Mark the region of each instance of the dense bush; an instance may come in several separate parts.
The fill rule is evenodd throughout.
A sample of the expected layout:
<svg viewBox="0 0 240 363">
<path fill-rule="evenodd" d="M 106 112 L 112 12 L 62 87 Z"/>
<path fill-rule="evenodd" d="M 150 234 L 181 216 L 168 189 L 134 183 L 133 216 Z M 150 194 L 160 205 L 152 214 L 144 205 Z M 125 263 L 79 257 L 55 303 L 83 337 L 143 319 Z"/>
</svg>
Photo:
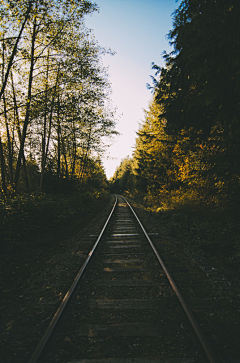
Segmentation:
<svg viewBox="0 0 240 363">
<path fill-rule="evenodd" d="M 49 195 L 42 193 L 16 195 L 7 199 L 0 199 L 0 230 L 1 240 L 0 249 L 7 250 L 19 246 L 27 242 L 33 244 L 36 240 L 40 239 L 49 234 L 57 234 L 61 232 L 65 233 L 69 233 L 69 227 L 74 224 L 77 220 L 91 212 L 94 207 L 96 207 L 109 197 L 106 191 L 91 190 L 91 191 L 74 192 L 67 194 L 61 194 Z"/>
</svg>

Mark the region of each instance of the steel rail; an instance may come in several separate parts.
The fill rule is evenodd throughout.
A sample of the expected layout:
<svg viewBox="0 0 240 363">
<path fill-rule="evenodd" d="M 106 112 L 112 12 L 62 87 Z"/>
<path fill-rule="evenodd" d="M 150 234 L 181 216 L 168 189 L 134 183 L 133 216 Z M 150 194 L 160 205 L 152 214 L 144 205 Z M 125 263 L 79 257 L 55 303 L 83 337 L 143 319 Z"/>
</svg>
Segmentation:
<svg viewBox="0 0 240 363">
<path fill-rule="evenodd" d="M 115 202 L 113 207 L 95 243 L 84 263 L 75 278 L 70 288 L 65 295 L 58 309 L 52 319 L 49 325 L 44 334 L 39 342 L 28 363 L 36 363 L 40 357 L 41 353 L 42 355 L 43 350 L 47 343 L 53 331 L 69 300 L 86 267 L 96 248 L 99 243 L 106 228 L 114 211 L 117 204 L 117 196 L 115 196 Z"/>
<path fill-rule="evenodd" d="M 121 196 L 125 201 L 127 203 L 138 222 L 143 232 L 151 246 L 166 275 L 184 311 L 187 316 L 190 323 L 194 331 L 197 336 L 202 347 L 210 363 L 219 363 L 219 361 L 215 354 L 212 350 L 207 341 L 198 324 L 192 314 L 184 299 L 177 286 L 166 267 L 162 259 L 158 253 L 154 245 L 145 229 L 142 224 L 137 215 L 130 204 L 125 198 Z"/>
</svg>

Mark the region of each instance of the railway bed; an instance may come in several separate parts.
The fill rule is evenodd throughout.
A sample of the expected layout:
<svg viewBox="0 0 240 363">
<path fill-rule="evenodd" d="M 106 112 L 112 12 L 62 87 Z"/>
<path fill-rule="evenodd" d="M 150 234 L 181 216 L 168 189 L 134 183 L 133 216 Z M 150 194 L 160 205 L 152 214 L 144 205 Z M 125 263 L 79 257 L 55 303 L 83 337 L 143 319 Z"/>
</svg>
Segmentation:
<svg viewBox="0 0 240 363">
<path fill-rule="evenodd" d="M 155 254 L 149 237 L 139 224 L 127 203 L 123 198 L 119 196 L 117 206 L 103 234 L 97 241 L 98 245 L 89 254 L 89 261 L 81 275 L 75 289 L 56 326 L 47 342 L 43 340 L 45 348 L 41 347 L 42 354 L 36 353 L 29 362 L 96 363 L 126 363 L 130 362 L 147 363 L 201 363 L 218 361 L 205 339 L 196 329 L 197 334 L 204 341 L 200 344 L 194 332 L 195 327 L 191 326 L 181 305 L 175 293 L 178 288 L 167 278 L 164 263 L 160 267 L 161 257 Z M 183 299 L 180 293 L 180 300 Z"/>
</svg>

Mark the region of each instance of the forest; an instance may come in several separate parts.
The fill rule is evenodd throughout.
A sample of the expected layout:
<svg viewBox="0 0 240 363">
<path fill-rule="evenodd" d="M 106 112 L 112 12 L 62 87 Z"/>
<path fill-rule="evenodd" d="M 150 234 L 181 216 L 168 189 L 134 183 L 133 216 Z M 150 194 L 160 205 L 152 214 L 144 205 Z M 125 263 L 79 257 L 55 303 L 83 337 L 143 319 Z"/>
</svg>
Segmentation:
<svg viewBox="0 0 240 363">
<path fill-rule="evenodd" d="M 114 194 L 123 195 L 130 201 L 156 247 L 194 312 L 199 318 L 199 324 L 223 362 L 238 362 L 239 314 L 240 222 L 240 0 L 177 0 L 171 29 L 167 35 L 172 51 L 164 54 L 164 65 L 148 64 L 153 75 L 147 86 L 151 99 L 136 134 L 133 154 L 123 159 L 109 181 L 105 173 L 103 159 L 108 147 L 119 134 L 117 128 L 117 111 L 112 107 L 110 76 L 102 61 L 102 55 L 115 55 L 111 49 L 100 46 L 92 31 L 87 28 L 85 18 L 100 9 L 93 0 L 0 0 L 0 286 L 2 323 L 0 327 L 0 360 L 8 362 L 26 362 L 37 345 L 60 305 L 68 294 L 69 288 L 93 253 L 92 249 L 114 204 Z M 76 291 L 77 299 L 70 309 L 77 325 L 66 325 L 58 354 L 47 355 L 50 363 L 82 358 L 86 361 L 147 361 L 149 353 L 154 361 L 157 353 L 151 346 L 153 341 L 171 361 L 203 361 L 195 337 L 189 331 L 187 339 L 182 339 L 190 324 L 177 315 L 178 330 L 173 329 L 178 309 L 165 321 L 165 306 L 172 309 L 174 296 L 165 280 L 164 272 L 156 272 L 155 265 L 138 233 L 132 232 L 132 222 L 121 215 L 121 204 L 117 217 L 118 227 L 107 230 L 105 244 L 107 253 L 99 253 L 96 270 L 84 277 L 88 289 Z M 194 348 L 194 356 L 185 355 L 184 345 Z M 141 314 L 141 324 L 133 324 L 136 314 Z M 122 217 L 131 232 L 125 235 Z M 116 349 L 102 351 L 114 341 Z M 148 353 L 140 345 L 145 339 Z M 148 319 L 150 308 L 153 312 L 150 325 Z M 168 341 L 169 334 L 174 336 L 173 344 Z M 153 263 L 149 271 L 144 262 Z M 123 340 L 128 348 L 124 350 L 120 344 Z M 129 329 L 130 335 L 123 336 L 123 332 Z M 131 244 L 125 236 L 134 237 Z M 81 358 L 76 355 L 82 346 Z M 148 278 L 155 274 L 153 284 Z M 159 309 L 163 315 L 157 319 Z M 134 249 L 139 244 L 140 253 Z"/>
<path fill-rule="evenodd" d="M 186 0 L 179 2 L 173 17 L 173 27 L 167 35 L 173 51 L 164 54 L 165 66 L 151 65 L 156 74 L 148 86 L 152 93 L 152 99 L 137 134 L 133 156 L 124 158 L 110 181 L 107 180 L 101 159 L 111 138 L 117 134 L 115 113 L 110 103 L 111 88 L 109 83 L 107 70 L 102 66 L 101 57 L 105 54 L 113 54 L 111 50 L 100 46 L 90 30 L 85 27 L 84 17 L 98 10 L 98 5 L 87 0 L 2 0 L 0 4 L 1 22 L 1 39 L 0 148 L 1 193 L 0 202 L 0 230 L 2 238 L 1 247 L 20 245 L 24 235 L 32 234 L 36 227 L 47 232 L 56 230 L 61 223 L 67 223 L 85 214 L 84 209 L 107 200 L 109 193 L 122 193 L 142 203 L 144 207 L 160 216 L 180 213 L 187 222 L 178 221 L 180 227 L 196 239 L 199 235 L 204 236 L 203 247 L 228 255 L 230 263 L 239 264 L 240 258 L 239 231 L 238 227 L 240 192 L 240 120 L 239 116 L 240 82 L 240 27 L 239 23 L 240 5 L 238 0 Z M 220 227 L 224 223 L 226 228 L 224 234 Z"/>
<path fill-rule="evenodd" d="M 63 179 L 69 180 L 78 179 L 80 183 L 85 182 L 94 171 L 101 172 L 101 163 L 99 157 L 103 148 L 102 139 L 114 133 L 115 122 L 113 113 L 106 104 L 109 88 L 106 70 L 101 65 L 101 55 L 108 51 L 100 47 L 84 24 L 83 17 L 97 9 L 90 1 L 38 1 L 3 1 L 1 8 L 1 68 L 2 72 L 1 105 L 1 132 L 0 145 L 2 190 L 5 195 L 19 190 L 29 192 L 49 188 L 49 179 L 53 179 L 55 183 Z"/>
<path fill-rule="evenodd" d="M 25 230 L 33 230 L 38 220 L 42 220 L 42 225 L 50 227 L 62 219 L 66 222 L 77 212 L 87 195 L 92 201 L 106 193 L 107 179 L 102 165 L 101 158 L 111 137 L 117 133 L 115 126 L 115 112 L 109 102 L 110 87 L 107 70 L 102 66 L 101 57 L 105 54 L 112 54 L 111 50 L 100 46 L 89 29 L 85 26 L 84 17 L 98 10 L 97 5 L 87 0 L 28 0 L 3 0 L 0 4 L 1 26 L 0 24 L 1 39 L 0 56 L 1 60 L 0 123 L 0 162 L 1 180 L 0 215 L 1 219 L 0 228 L 3 242 L 20 242 L 24 235 Z M 44 213 L 50 214 L 44 219 Z"/>
<path fill-rule="evenodd" d="M 181 2 L 174 14 L 173 28 L 168 35 L 169 41 L 174 48 L 170 54 L 164 53 L 165 67 L 152 64 L 155 74 L 149 87 L 152 91 L 152 99 L 137 134 L 133 157 L 122 160 L 111 181 L 111 187 L 114 192 L 125 193 L 134 199 L 142 200 L 147 208 L 160 216 L 179 215 L 179 220 L 175 221 L 177 228 L 185 231 L 195 244 L 201 239 L 201 247 L 215 254 L 220 254 L 232 264 L 240 264 L 239 226 L 240 178 L 240 74 L 239 70 L 240 56 L 240 2 L 232 0 L 186 0 Z"/>
</svg>

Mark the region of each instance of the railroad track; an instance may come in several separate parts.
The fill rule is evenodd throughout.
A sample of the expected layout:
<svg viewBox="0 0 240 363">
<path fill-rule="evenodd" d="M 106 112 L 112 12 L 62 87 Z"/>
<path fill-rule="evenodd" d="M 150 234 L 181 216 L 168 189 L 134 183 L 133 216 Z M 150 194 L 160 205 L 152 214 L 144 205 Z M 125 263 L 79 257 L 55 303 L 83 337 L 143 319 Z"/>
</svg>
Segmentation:
<svg viewBox="0 0 240 363">
<path fill-rule="evenodd" d="M 131 206 L 123 197 L 117 195 L 115 204 L 103 228 L 87 258 L 62 302 L 31 358 L 28 363 L 58 363 L 161 363 L 217 363 L 218 360 L 206 341 L 185 302 L 179 290 L 154 246 L 151 240 Z"/>
</svg>

